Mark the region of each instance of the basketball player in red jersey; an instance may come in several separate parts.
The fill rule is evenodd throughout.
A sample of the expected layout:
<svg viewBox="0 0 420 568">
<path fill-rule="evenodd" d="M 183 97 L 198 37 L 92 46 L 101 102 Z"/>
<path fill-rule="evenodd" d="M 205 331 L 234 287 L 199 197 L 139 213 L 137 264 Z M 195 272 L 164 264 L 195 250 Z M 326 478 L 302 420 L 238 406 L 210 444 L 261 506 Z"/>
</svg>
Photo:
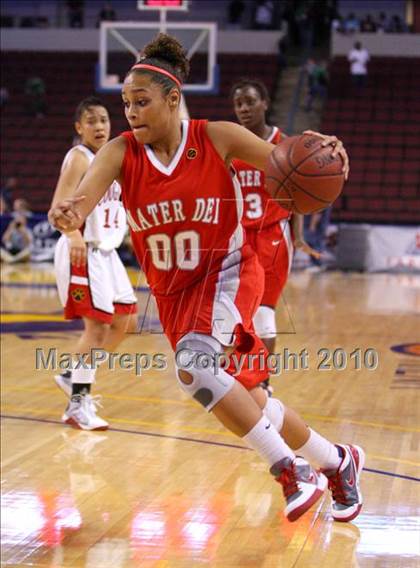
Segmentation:
<svg viewBox="0 0 420 568">
<path fill-rule="evenodd" d="M 247 242 L 257 254 L 265 275 L 264 291 L 260 306 L 257 310 L 253 320 L 256 333 L 262 340 L 270 353 L 274 353 L 276 337 L 275 309 L 290 272 L 293 256 L 293 244 L 305 249 L 305 251 L 318 257 L 318 253 L 303 241 L 303 217 L 297 214 L 292 215 L 293 232 L 290 227 L 291 213 L 270 197 L 264 186 L 264 172 L 236 158 L 232 163 L 236 171 L 241 187 L 244 200 L 244 211 L 241 224 L 245 227 Z M 266 123 L 266 113 L 269 103 L 269 96 L 265 85 L 260 81 L 252 79 L 243 79 L 232 86 L 231 93 L 234 111 L 240 124 L 261 138 L 273 144 L 279 144 L 284 137 L 279 129 Z M 265 384 L 271 394 L 272 389 L 266 380 Z"/>
<path fill-rule="evenodd" d="M 85 365 L 74 364 L 73 369 L 55 376 L 56 384 L 71 398 L 61 420 L 76 428 L 87 430 L 106 430 L 109 424 L 97 415 L 96 408 L 97 398 L 90 396 L 91 386 L 95 379 L 96 369 L 92 363 L 90 355 L 92 349 L 114 350 L 121 342 L 129 329 L 135 329 L 132 314 L 136 313 L 136 298 L 125 269 L 115 249 L 120 246 L 127 229 L 126 214 L 120 200 L 121 187 L 113 180 L 106 193 L 86 219 L 83 228 L 61 235 L 55 250 L 55 267 L 58 291 L 64 308 L 66 319 L 83 318 L 84 330 L 75 347 L 74 354 L 86 354 Z M 89 97 L 80 102 L 75 113 L 75 128 L 81 141 L 69 150 L 64 159 L 52 204 L 73 195 L 98 150 L 109 141 L 110 133 L 110 121 L 108 111 L 97 97 Z"/>
<path fill-rule="evenodd" d="M 230 430 L 239 436 L 267 462 L 274 477 L 282 485 L 286 501 L 285 515 L 291 521 L 296 520 L 318 500 L 326 488 L 328 479 L 336 488 L 333 492 L 333 516 L 338 520 L 350 520 L 358 514 L 362 503 L 358 483 L 363 463 L 363 451 L 355 446 L 337 447 L 318 435 L 317 443 L 307 444 L 314 435 L 299 417 L 277 400 L 273 405 L 258 385 L 268 374 L 264 367 L 255 369 L 250 356 L 266 351 L 263 344 L 253 331 L 252 320 L 262 298 L 262 270 L 253 249 L 243 241 L 241 190 L 229 166 L 234 156 L 262 170 L 274 146 L 236 124 L 201 120 L 181 121 L 179 111 L 181 85 L 188 72 L 188 62 L 181 45 L 172 37 L 161 34 L 144 48 L 140 61 L 126 74 L 122 94 L 126 117 L 132 129 L 104 146 L 99 152 L 73 197 L 56 204 L 49 212 L 49 221 L 63 232 L 79 228 L 114 178 L 120 180 L 134 248 L 157 302 L 162 326 L 175 352 L 176 376 L 181 388 L 200 403 Z M 290 437 L 292 447 L 302 449 L 324 468 L 325 475 L 316 471 L 303 457 L 297 457 L 278 430 Z M 345 163 L 343 171 L 348 172 L 348 159 L 341 143 L 334 137 L 324 137 L 323 145 L 333 145 L 332 153 L 341 155 Z M 230 366 L 218 365 L 221 360 L 226 361 L 226 352 L 230 353 Z M 235 365 L 241 354 L 246 363 L 243 367 Z"/>
</svg>

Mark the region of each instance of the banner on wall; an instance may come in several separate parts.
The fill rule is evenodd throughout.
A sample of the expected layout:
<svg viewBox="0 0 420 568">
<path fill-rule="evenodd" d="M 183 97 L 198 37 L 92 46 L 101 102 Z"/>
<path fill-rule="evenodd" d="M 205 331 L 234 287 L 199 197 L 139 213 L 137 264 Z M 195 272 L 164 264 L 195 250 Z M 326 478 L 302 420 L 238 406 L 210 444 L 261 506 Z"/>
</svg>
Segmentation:
<svg viewBox="0 0 420 568">
<path fill-rule="evenodd" d="M 414 227 L 389 226 L 361 224 L 340 224 L 339 229 L 337 262 L 338 268 L 350 270 L 363 270 L 369 272 L 420 272 L 420 226 Z"/>
<path fill-rule="evenodd" d="M 373 226 L 370 233 L 369 240 L 369 244 L 368 271 L 390 271 L 401 272 L 410 271 L 420 272 L 420 227 L 401 227 Z"/>
<path fill-rule="evenodd" d="M 52 262 L 54 258 L 54 251 L 56 243 L 61 234 L 61 233 L 53 228 L 49 223 L 46 214 L 34 213 L 27 218 L 27 227 L 31 230 L 33 241 L 31 255 L 31 260 L 35 262 Z M 13 215 L 1 215 L 1 238 L 9 223 L 13 219 Z"/>
</svg>

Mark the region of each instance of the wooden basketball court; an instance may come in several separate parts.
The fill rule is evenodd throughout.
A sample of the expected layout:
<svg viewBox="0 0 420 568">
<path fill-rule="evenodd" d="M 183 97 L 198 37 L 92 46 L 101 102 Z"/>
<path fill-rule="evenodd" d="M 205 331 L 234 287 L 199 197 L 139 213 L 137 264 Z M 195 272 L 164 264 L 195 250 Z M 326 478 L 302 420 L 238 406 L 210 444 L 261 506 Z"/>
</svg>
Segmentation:
<svg viewBox="0 0 420 568">
<path fill-rule="evenodd" d="M 369 275 L 328 272 L 319 274 L 293 273 L 278 311 L 279 336 L 277 350 L 299 353 L 306 348 L 308 369 L 289 370 L 273 380 L 276 395 L 303 414 L 308 423 L 334 441 L 356 442 L 367 451 L 366 469 L 362 480 L 365 503 L 361 515 L 351 524 L 334 523 L 328 511 L 329 497 L 293 525 L 283 518 L 283 494 L 257 456 L 180 391 L 175 381 L 168 341 L 159 333 L 152 303 L 148 311 L 154 333 L 129 336 L 119 351 L 123 353 L 161 353 L 168 358 L 168 370 L 150 370 L 137 377 L 132 370 L 100 368 L 95 391 L 103 396 L 100 415 L 111 422 L 110 431 L 93 433 L 73 430 L 59 422 L 67 400 L 54 384 L 52 371 L 35 370 L 36 348 L 70 351 L 79 333 L 76 325 L 63 322 L 50 266 L 2 267 L 2 399 L 3 475 L 2 520 L 3 536 L 2 565 L 79 568 L 199 568 L 263 568 L 344 567 L 406 568 L 419 566 L 419 496 L 420 278 L 406 275 Z M 133 282 L 139 286 L 138 296 L 143 311 L 149 298 L 146 288 L 133 271 Z M 343 370 L 317 369 L 322 359 Z"/>
</svg>

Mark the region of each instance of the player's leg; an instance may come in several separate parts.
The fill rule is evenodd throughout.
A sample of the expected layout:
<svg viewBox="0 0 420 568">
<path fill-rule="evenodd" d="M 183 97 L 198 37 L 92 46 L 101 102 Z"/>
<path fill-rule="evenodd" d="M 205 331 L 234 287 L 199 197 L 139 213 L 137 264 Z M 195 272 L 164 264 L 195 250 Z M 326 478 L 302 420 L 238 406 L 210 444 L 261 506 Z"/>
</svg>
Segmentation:
<svg viewBox="0 0 420 568">
<path fill-rule="evenodd" d="M 234 356 L 261 355 L 264 367 L 264 346 L 253 331 L 252 318 L 260 302 L 263 290 L 263 271 L 255 254 L 245 244 L 241 263 L 234 262 L 229 266 L 224 267 L 223 274 L 211 273 L 200 284 L 180 293 L 177 297 L 157 297 L 160 320 L 164 330 L 175 352 L 176 376 L 182 389 L 199 403 L 208 411 L 212 411 L 223 424 L 258 452 L 267 462 L 274 477 L 282 484 L 287 503 L 285 513 L 289 520 L 297 520 L 321 495 L 328 485 L 325 476 L 317 474 L 305 460 L 296 457 L 244 387 L 235 380 L 233 367 Z M 244 371 L 241 367 L 240 373 L 253 378 L 258 376 L 258 382 L 267 378 L 267 370 L 253 372 L 249 365 Z M 235 352 L 229 359 L 222 346 L 235 348 Z M 223 365 L 218 364 L 218 358 L 223 358 Z"/>
<path fill-rule="evenodd" d="M 355 518 L 360 512 L 363 501 L 360 489 L 360 477 L 364 464 L 365 457 L 364 452 L 359 446 L 351 445 L 334 444 L 307 425 L 295 411 L 283 405 L 281 401 L 275 398 L 269 398 L 260 387 L 251 391 L 251 395 L 296 455 L 301 456 L 311 463 L 318 466 L 327 477 L 333 500 L 332 509 L 333 518 L 338 521 L 346 522 Z"/>
<path fill-rule="evenodd" d="M 113 352 L 123 340 L 127 334 L 135 333 L 137 329 L 137 300 L 126 270 L 119 257 L 117 251 L 112 251 L 108 257 L 108 276 L 112 283 L 114 307 L 114 316 L 112 322 L 106 341 L 105 349 L 109 352 Z"/>
<path fill-rule="evenodd" d="M 75 360 L 70 372 L 55 376 L 55 381 L 70 398 L 70 402 L 63 416 L 64 421 L 76 427 L 88 430 L 95 429 L 107 429 L 108 423 L 96 415 L 98 400 L 90 395 L 91 386 L 95 379 L 97 363 L 92 360 L 92 350 L 103 350 L 114 314 L 113 297 L 113 292 L 107 272 L 107 256 L 88 245 L 86 265 L 77 267 L 70 264 L 70 258 L 68 244 L 66 237 L 60 237 L 55 253 L 55 267 L 60 298 L 65 308 L 65 315 L 66 319 L 82 318 L 84 323 L 84 330 L 73 350 Z"/>
<path fill-rule="evenodd" d="M 296 456 L 273 425 L 247 391 L 232 375 L 214 365 L 214 361 L 222 354 L 222 345 L 213 337 L 195 333 L 189 333 L 178 342 L 176 349 L 177 376 L 182 389 L 205 407 L 207 411 L 211 411 L 224 426 L 241 438 L 267 462 L 274 477 L 282 485 L 287 504 L 284 513 L 290 521 L 296 520 L 310 508 L 321 496 L 327 485 L 326 478 L 312 469 L 308 462 Z"/>
<path fill-rule="evenodd" d="M 277 331 L 275 315 L 275 308 L 281 295 L 290 272 L 293 255 L 293 247 L 289 221 L 283 220 L 260 232 L 255 240 L 258 258 L 264 270 L 265 276 L 264 291 L 260 306 L 254 316 L 253 322 L 256 333 L 264 343 L 269 353 L 275 353 Z M 268 378 L 263 385 L 270 395 L 273 391 Z"/>
<path fill-rule="evenodd" d="M 92 360 L 92 353 L 105 350 L 106 339 L 109 332 L 110 325 L 97 320 L 85 317 L 83 319 L 85 328 L 75 347 L 75 360 L 69 377 L 59 375 L 55 377 L 56 383 L 71 397 L 61 420 L 74 427 L 85 430 L 104 430 L 108 428 L 108 423 L 97 415 L 97 408 L 99 404 L 98 398 L 91 396 L 91 388 L 95 380 L 98 364 Z"/>
</svg>

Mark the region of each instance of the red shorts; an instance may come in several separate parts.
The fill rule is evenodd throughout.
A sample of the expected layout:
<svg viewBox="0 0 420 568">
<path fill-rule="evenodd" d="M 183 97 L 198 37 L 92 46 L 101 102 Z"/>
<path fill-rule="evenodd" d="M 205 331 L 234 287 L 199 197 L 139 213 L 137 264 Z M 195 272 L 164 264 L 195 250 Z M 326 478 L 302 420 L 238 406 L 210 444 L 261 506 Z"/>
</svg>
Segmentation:
<svg viewBox="0 0 420 568">
<path fill-rule="evenodd" d="M 201 333 L 216 338 L 222 345 L 235 347 L 230 359 L 235 357 L 237 362 L 241 357 L 244 365 L 237 375 L 233 362 L 227 371 L 249 390 L 268 378 L 269 374 L 264 363 L 267 351 L 261 339 L 255 335 L 252 319 L 260 303 L 263 290 L 264 274 L 256 256 L 246 244 L 242 250 L 232 254 L 237 256 L 237 262 L 219 272 L 211 273 L 205 279 L 175 295 L 156 296 L 160 320 L 165 334 L 168 338 L 174 351 L 178 341 L 189 332 Z M 242 355 L 254 355 L 254 365 L 251 357 Z"/>
<path fill-rule="evenodd" d="M 293 255 L 293 247 L 290 230 L 290 226 L 287 219 L 283 219 L 277 223 L 271 225 L 261 230 L 249 229 L 246 230 L 246 241 L 253 249 L 257 254 L 260 263 L 264 270 L 265 276 L 265 286 L 261 301 L 261 305 L 269 306 L 274 308 L 278 301 L 285 285 L 290 271 Z"/>
<path fill-rule="evenodd" d="M 116 251 L 103 251 L 88 245 L 87 250 L 87 261 L 85 265 L 78 267 L 71 265 L 68 239 L 63 235 L 58 241 L 55 251 L 55 267 L 58 291 L 64 309 L 65 319 L 74 319 L 86 317 L 108 324 L 112 323 L 114 314 L 132 314 L 137 312 L 137 300 L 125 269 Z"/>
<path fill-rule="evenodd" d="M 71 266 L 71 277 L 69 286 L 67 300 L 64 309 L 64 313 L 65 319 L 78 319 L 85 317 L 99 321 L 106 324 L 111 324 L 115 314 L 126 315 L 137 313 L 137 303 L 133 302 L 112 301 L 112 307 L 110 304 L 106 309 L 102 309 L 94 304 L 93 291 L 89 282 L 87 265 L 79 267 Z M 77 279 L 78 283 L 73 282 Z M 82 283 L 85 279 L 86 283 Z"/>
</svg>

